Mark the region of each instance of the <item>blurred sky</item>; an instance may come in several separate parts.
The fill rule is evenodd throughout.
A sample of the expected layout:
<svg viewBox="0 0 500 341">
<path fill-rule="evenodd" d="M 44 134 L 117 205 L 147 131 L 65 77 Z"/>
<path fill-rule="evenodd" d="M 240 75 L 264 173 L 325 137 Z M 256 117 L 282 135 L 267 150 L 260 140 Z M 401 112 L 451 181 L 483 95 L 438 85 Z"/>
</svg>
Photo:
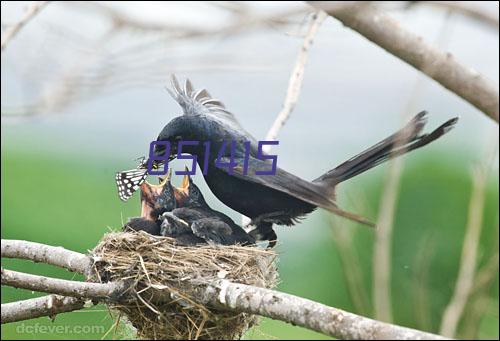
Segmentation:
<svg viewBox="0 0 500 341">
<path fill-rule="evenodd" d="M 109 28 L 109 18 L 90 5 L 67 3 L 50 3 L 11 43 L 2 55 L 2 111 L 10 112 L 57 87 L 65 77 L 74 73 L 109 75 L 109 86 L 87 85 L 82 91 L 86 97 L 70 101 L 62 110 L 24 119 L 2 116 L 2 146 L 55 154 L 110 159 L 128 169 L 135 165 L 134 158 L 147 153 L 149 143 L 168 121 L 180 113 L 180 109 L 164 89 L 172 72 L 191 79 L 196 87 L 206 87 L 214 97 L 221 99 L 250 133 L 262 140 L 283 103 L 288 81 L 307 25 L 305 16 L 294 17 L 296 25 L 286 27 L 274 26 L 211 38 L 178 40 L 166 40 L 156 35 L 126 29 L 111 37 L 104 35 Z M 321 28 L 310 51 L 301 96 L 292 115 L 279 135 L 280 146 L 273 150 L 279 155 L 278 165 L 304 178 L 313 178 L 390 134 L 411 116 L 424 109 L 430 112 L 429 130 L 453 116 L 460 116 L 460 122 L 454 132 L 426 148 L 427 152 L 443 150 L 469 158 L 471 164 L 482 158 L 487 145 L 498 136 L 498 125 L 467 103 L 334 19 L 328 18 Z M 467 18 L 423 5 L 405 9 L 399 4 L 384 6 L 407 28 L 455 55 L 458 60 L 484 74 L 498 84 L 499 60 L 498 31 Z M 215 29 L 233 19 L 228 13 L 212 5 L 191 2 L 173 3 L 104 3 L 142 22 L 182 24 L 201 29 Z M 245 5 L 258 13 L 268 13 L 307 6 L 301 3 L 265 2 Z M 22 15 L 24 3 L 2 3 L 2 23 L 13 23 Z M 498 2 L 483 2 L 477 5 L 498 14 Z M 120 85 L 120 75 L 133 75 L 135 81 Z"/>
</svg>

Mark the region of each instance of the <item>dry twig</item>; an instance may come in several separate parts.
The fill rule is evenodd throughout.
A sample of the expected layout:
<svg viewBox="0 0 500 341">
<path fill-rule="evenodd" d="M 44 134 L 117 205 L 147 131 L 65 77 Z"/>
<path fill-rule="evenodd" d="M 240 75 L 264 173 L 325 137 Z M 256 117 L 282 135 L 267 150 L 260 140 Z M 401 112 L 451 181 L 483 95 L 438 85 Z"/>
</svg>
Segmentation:
<svg viewBox="0 0 500 341">
<path fill-rule="evenodd" d="M 457 327 L 474 284 L 474 277 L 476 269 L 476 265 L 479 240 L 481 234 L 487 175 L 486 167 L 475 169 L 472 176 L 473 180 L 473 188 L 469 206 L 469 214 L 460 263 L 460 267 L 454 293 L 449 303 L 444 312 L 442 319 L 440 332 L 444 335 L 451 337 L 455 335 Z"/>
<path fill-rule="evenodd" d="M 473 19 L 480 23 L 485 24 L 494 29 L 498 30 L 499 26 L 499 18 L 491 12 L 481 9 L 478 4 L 469 2 L 468 4 L 461 1 L 410 1 L 410 5 L 418 4 L 422 4 L 454 12 L 459 13 L 465 16 Z"/>
<path fill-rule="evenodd" d="M 3 51 L 11 40 L 18 34 L 21 29 L 41 11 L 50 1 L 34 1 L 29 7 L 24 16 L 16 23 L 7 29 L 1 40 L 1 51 Z"/>
<path fill-rule="evenodd" d="M 322 11 L 314 14 L 313 20 L 312 20 L 296 60 L 294 68 L 291 74 L 285 99 L 282 110 L 280 111 L 268 132 L 266 136 L 266 141 L 275 140 L 277 137 L 280 130 L 284 125 L 292 112 L 296 104 L 299 97 L 304 75 L 305 67 L 308 57 L 309 50 L 318 31 L 322 23 L 326 19 L 326 14 Z M 266 149 L 263 151 L 267 152 L 270 150 Z"/>
<path fill-rule="evenodd" d="M 297 57 L 289 80 L 288 87 L 282 109 L 278 114 L 275 119 L 265 138 L 266 141 L 275 141 L 279 132 L 286 122 L 291 114 L 298 100 L 302 86 L 304 76 L 305 66 L 307 62 L 309 50 L 320 27 L 327 15 L 321 11 L 314 14 L 300 50 Z M 248 217 L 242 216 L 242 225 L 246 226 L 250 223 L 250 219 Z M 263 149 L 264 153 L 270 153 L 271 145 L 265 145 Z"/>
</svg>

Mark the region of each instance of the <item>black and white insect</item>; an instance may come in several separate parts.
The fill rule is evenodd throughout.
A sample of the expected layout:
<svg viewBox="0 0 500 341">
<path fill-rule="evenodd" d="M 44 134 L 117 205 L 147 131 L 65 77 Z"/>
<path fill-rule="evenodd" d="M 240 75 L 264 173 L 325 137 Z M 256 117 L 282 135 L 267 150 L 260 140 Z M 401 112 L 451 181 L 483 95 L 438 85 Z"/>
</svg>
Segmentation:
<svg viewBox="0 0 500 341">
<path fill-rule="evenodd" d="M 127 201 L 146 179 L 147 175 L 147 169 L 138 168 L 117 173 L 115 178 L 118 189 L 119 198 L 123 201 Z"/>
</svg>

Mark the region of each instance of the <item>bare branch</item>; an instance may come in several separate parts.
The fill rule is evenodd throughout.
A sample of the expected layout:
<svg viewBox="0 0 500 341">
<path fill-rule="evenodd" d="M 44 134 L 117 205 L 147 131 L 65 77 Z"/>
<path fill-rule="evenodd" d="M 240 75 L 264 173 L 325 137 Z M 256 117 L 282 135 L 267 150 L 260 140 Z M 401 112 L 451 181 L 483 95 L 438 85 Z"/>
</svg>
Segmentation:
<svg viewBox="0 0 500 341">
<path fill-rule="evenodd" d="M 326 17 L 326 14 L 322 11 L 314 14 L 314 16 L 296 60 L 294 68 L 291 74 L 285 99 L 283 107 L 279 114 L 277 116 L 272 126 L 266 136 L 266 140 L 276 140 L 279 131 L 284 125 L 294 108 L 299 97 L 304 75 L 305 66 L 308 58 L 308 53 L 319 28 Z M 268 152 L 268 146 L 265 146 L 264 151 Z"/>
<path fill-rule="evenodd" d="M 354 229 L 346 228 L 345 224 L 335 224 L 338 218 L 332 215 L 332 222 L 331 226 L 332 230 L 332 238 L 339 255 L 341 263 L 342 272 L 345 277 L 347 285 L 346 286 L 351 300 L 354 306 L 356 312 L 365 315 L 369 315 L 371 311 L 370 303 L 365 286 L 365 282 L 363 278 L 362 268 L 360 264 L 358 255 L 355 252 L 355 247 L 352 241 Z"/>
<path fill-rule="evenodd" d="M 136 19 L 129 16 L 109 6 L 95 2 L 88 2 L 86 3 L 77 3 L 76 5 L 84 6 L 97 11 L 95 12 L 102 15 L 109 16 L 116 29 L 128 29 L 152 33 L 159 33 L 166 34 L 168 37 L 176 39 L 185 39 L 211 37 L 219 35 L 230 35 L 251 29 L 262 27 L 271 24 L 285 24 L 290 17 L 307 13 L 307 7 L 293 8 L 285 10 L 279 13 L 265 14 L 259 14 L 252 11 L 245 10 L 239 13 L 243 15 L 236 15 L 236 20 L 229 20 L 226 25 L 211 29 L 204 27 L 202 28 L 190 27 L 186 25 L 178 25 L 162 23 L 158 24 Z M 233 14 L 237 12 L 232 11 Z"/>
<path fill-rule="evenodd" d="M 463 245 L 459 271 L 454 293 L 443 315 L 441 325 L 441 334 L 451 337 L 455 335 L 457 327 L 474 284 L 474 277 L 476 269 L 477 255 L 482 226 L 483 212 L 485 197 L 485 190 L 487 178 L 487 173 L 486 169 L 478 169 L 473 172 L 473 190 L 470 201 L 468 221 Z"/>
<path fill-rule="evenodd" d="M 470 294 L 470 298 L 464 311 L 464 315 L 463 319 L 464 323 L 460 335 L 461 338 L 466 339 L 479 339 L 478 331 L 481 324 L 480 322 L 485 316 L 491 303 L 490 294 L 492 288 L 498 275 L 499 258 L 498 247 L 498 222 L 494 228 L 494 234 L 492 237 L 496 244 L 495 249 L 488 261 L 483 267 L 478 270 L 475 276 L 475 282 Z"/>
<path fill-rule="evenodd" d="M 91 268 L 92 260 L 87 256 L 80 253 L 68 250 L 62 247 L 51 246 L 39 243 L 20 240 L 12 240 L 2 239 L 1 248 L 1 257 L 22 259 L 34 261 L 48 264 L 64 268 L 70 271 L 86 275 L 86 271 Z"/>
<path fill-rule="evenodd" d="M 392 311 L 391 288 L 390 284 L 391 276 L 391 265 L 392 235 L 395 213 L 399 191 L 400 179 L 403 168 L 403 160 L 399 158 L 391 161 L 384 190 L 380 204 L 378 221 L 376 225 L 373 261 L 373 293 L 375 316 L 378 319 L 385 321 L 392 321 Z"/>
<path fill-rule="evenodd" d="M 201 283 L 193 280 L 193 284 L 200 287 L 193 298 L 198 302 L 214 308 L 238 312 L 245 312 L 268 317 L 308 328 L 335 337 L 345 339 L 425 339 L 432 340 L 445 338 L 440 336 L 377 321 L 350 313 L 309 300 L 292 295 L 258 287 L 233 283 L 226 280 L 218 280 L 208 283 Z M 10 285 L 21 288 L 57 293 L 104 302 L 116 302 L 128 299 L 126 290 L 127 286 L 123 283 L 86 283 L 49 278 L 21 273 L 2 269 L 2 285 Z M 10 322 L 42 316 L 53 315 L 59 312 L 74 310 L 84 307 L 74 299 L 56 297 L 57 301 L 57 310 L 51 310 L 50 298 L 42 298 L 13 303 L 2 306 L 2 323 Z M 26 255 L 20 255 L 26 260 Z"/>
<path fill-rule="evenodd" d="M 488 261 L 475 275 L 474 285 L 471 289 L 471 293 L 476 293 L 482 290 L 486 287 L 488 287 L 492 280 L 494 280 L 498 272 L 499 264 L 499 259 L 498 246 L 497 249 L 492 255 Z"/>
<path fill-rule="evenodd" d="M 23 289 L 41 292 L 64 295 L 78 298 L 93 299 L 99 299 L 114 298 L 120 296 L 124 291 L 124 287 L 123 283 L 91 283 L 59 279 L 8 270 L 1 268 L 1 284 Z"/>
<path fill-rule="evenodd" d="M 18 34 L 21 29 L 41 11 L 50 1 L 35 1 L 30 5 L 22 19 L 8 29 L 6 31 L 1 40 L 1 50 L 2 52 L 11 40 Z"/>
<path fill-rule="evenodd" d="M 368 3 L 353 3 L 349 6 L 331 6 L 330 2 L 311 1 L 311 5 L 316 8 L 323 9 L 330 15 L 341 21 L 345 25 L 351 28 L 392 54 L 424 73 L 480 110 L 498 123 L 499 119 L 499 99 L 498 86 L 490 80 L 475 70 L 462 64 L 454 58 L 452 54 L 444 52 L 426 42 L 419 36 L 403 28 L 399 22 L 387 14 L 376 9 Z"/>
<path fill-rule="evenodd" d="M 279 132 L 286 122 L 294 108 L 300 94 L 304 75 L 305 67 L 308 57 L 309 50 L 313 43 L 315 37 L 322 23 L 326 19 L 326 14 L 322 11 L 313 14 L 313 18 L 310 24 L 297 58 L 290 77 L 287 91 L 282 110 L 278 114 L 266 135 L 265 141 L 276 140 Z M 242 225 L 247 227 L 251 220 L 247 217 L 242 214 Z M 270 153 L 270 145 L 265 145 L 262 150 L 266 153 Z"/>
<path fill-rule="evenodd" d="M 83 309 L 85 302 L 80 299 L 72 297 L 67 297 L 56 295 L 48 295 L 46 296 L 4 304 L 1 305 L 1 323 L 8 323 L 30 319 L 46 316 L 54 316 L 60 313 L 63 313 Z"/>
<path fill-rule="evenodd" d="M 444 339 L 443 337 L 370 319 L 327 306 L 313 301 L 288 294 L 282 293 L 267 289 L 229 282 L 225 280 L 219 280 L 209 286 L 201 298 L 203 303 L 218 307 L 256 314 L 287 322 L 313 330 L 340 339 L 360 339 L 369 340 L 384 339 L 417 340 L 424 339 L 431 340 Z"/>
<path fill-rule="evenodd" d="M 422 4 L 455 12 L 462 14 L 479 22 L 487 25 L 493 28 L 498 30 L 499 26 L 499 18 L 491 12 L 482 9 L 478 7 L 476 3 L 471 4 L 470 2 L 467 4 L 463 2 L 457 1 L 411 1 L 410 4 Z"/>
</svg>

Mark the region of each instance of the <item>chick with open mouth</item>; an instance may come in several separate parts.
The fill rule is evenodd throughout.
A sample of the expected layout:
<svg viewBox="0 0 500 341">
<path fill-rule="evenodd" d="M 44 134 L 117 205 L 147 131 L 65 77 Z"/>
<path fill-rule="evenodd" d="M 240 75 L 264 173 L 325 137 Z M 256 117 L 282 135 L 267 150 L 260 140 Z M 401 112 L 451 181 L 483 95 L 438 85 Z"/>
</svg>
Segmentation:
<svg viewBox="0 0 500 341">
<path fill-rule="evenodd" d="M 255 244 L 255 239 L 247 233 L 229 217 L 221 212 L 212 209 L 206 202 L 200 190 L 189 176 L 185 174 L 181 186 L 176 188 L 171 183 L 171 171 L 169 171 L 165 178 L 160 178 L 160 185 L 153 185 L 146 181 L 140 185 L 141 193 L 141 218 L 132 218 L 123 229 L 136 230 L 141 230 L 151 234 L 175 238 L 179 244 L 185 245 L 208 244 L 235 245 L 233 244 L 248 245 Z"/>
</svg>

